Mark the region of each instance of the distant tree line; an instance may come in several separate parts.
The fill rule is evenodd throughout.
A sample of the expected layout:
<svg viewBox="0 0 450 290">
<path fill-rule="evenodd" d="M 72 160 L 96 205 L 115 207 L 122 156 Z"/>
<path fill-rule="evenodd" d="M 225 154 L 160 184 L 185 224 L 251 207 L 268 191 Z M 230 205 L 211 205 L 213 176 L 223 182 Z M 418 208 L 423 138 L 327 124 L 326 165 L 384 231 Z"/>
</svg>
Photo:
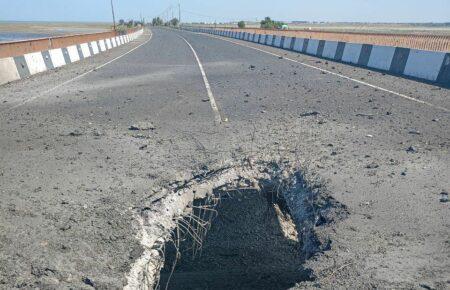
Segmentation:
<svg viewBox="0 0 450 290">
<path fill-rule="evenodd" d="M 175 27 L 179 26 L 179 20 L 178 18 L 174 18 L 169 21 L 165 22 L 164 21 L 164 20 L 159 17 L 155 17 L 157 18 L 153 18 L 152 23 L 153 26 L 171 26 Z"/>
<path fill-rule="evenodd" d="M 265 19 L 260 22 L 260 27 L 263 29 L 283 29 L 286 25 L 286 23 L 279 21 L 275 21 L 273 20 L 269 17 L 265 17 Z M 246 22 L 244 21 L 239 21 L 237 24 L 239 28 L 245 28 L 246 26 Z"/>
<path fill-rule="evenodd" d="M 120 19 L 117 26 L 116 27 L 116 31 L 121 32 L 125 32 L 129 29 L 137 27 L 144 26 L 144 20 L 141 21 L 131 20 L 126 21 L 122 19 Z"/>
<path fill-rule="evenodd" d="M 152 23 L 153 26 L 160 26 L 164 25 L 164 21 L 159 17 L 155 17 L 157 18 L 153 18 Z"/>
<path fill-rule="evenodd" d="M 261 28 L 266 29 L 282 29 L 286 24 L 286 23 L 279 21 L 275 21 L 273 20 L 269 17 L 265 17 L 265 19 L 261 21 L 260 26 Z"/>
<path fill-rule="evenodd" d="M 143 26 L 143 22 L 142 21 L 130 20 L 126 21 L 122 19 L 120 19 L 118 24 L 120 27 L 124 27 L 131 28 L 139 26 Z"/>
</svg>

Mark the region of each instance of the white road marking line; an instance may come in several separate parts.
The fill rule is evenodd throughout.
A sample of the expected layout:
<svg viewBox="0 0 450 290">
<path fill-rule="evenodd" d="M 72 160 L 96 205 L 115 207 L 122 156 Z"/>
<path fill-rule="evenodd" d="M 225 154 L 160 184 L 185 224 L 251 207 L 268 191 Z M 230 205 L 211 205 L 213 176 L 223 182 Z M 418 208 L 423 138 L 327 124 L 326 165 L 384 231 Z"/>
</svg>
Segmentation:
<svg viewBox="0 0 450 290">
<path fill-rule="evenodd" d="M 215 121 L 219 124 L 227 121 L 227 119 L 222 117 L 218 107 L 211 89 L 211 87 L 207 78 L 205 71 L 201 62 L 196 52 L 190 43 L 183 37 L 179 35 L 178 36 L 185 41 L 192 51 L 196 59 L 202 75 L 207 92 L 212 109 L 214 111 L 215 117 Z"/>
<path fill-rule="evenodd" d="M 431 103 L 408 96 L 404 94 L 400 93 L 375 85 L 359 80 L 355 79 L 351 77 L 334 72 L 328 70 L 295 60 L 284 56 L 261 49 L 251 46 L 213 35 L 206 34 L 202 33 L 196 33 L 194 34 L 204 35 L 209 37 L 218 39 L 232 43 L 238 45 L 259 51 L 273 56 L 280 57 L 284 59 L 304 66 L 310 68 L 336 76 L 345 79 L 382 91 L 398 96 L 402 98 L 422 104 L 438 109 L 442 110 L 446 112 L 450 112 L 450 109 L 441 106 L 435 105 Z"/>
<path fill-rule="evenodd" d="M 153 34 L 150 34 L 150 38 L 145 42 L 136 47 L 121 55 L 105 63 L 86 72 L 76 77 L 66 81 L 56 86 L 41 93 L 22 102 L 6 109 L 1 112 L 6 112 L 15 109 L 28 103 L 63 86 L 82 78 L 92 72 L 102 68 L 129 54 L 144 45 L 151 41 Z"/>
</svg>

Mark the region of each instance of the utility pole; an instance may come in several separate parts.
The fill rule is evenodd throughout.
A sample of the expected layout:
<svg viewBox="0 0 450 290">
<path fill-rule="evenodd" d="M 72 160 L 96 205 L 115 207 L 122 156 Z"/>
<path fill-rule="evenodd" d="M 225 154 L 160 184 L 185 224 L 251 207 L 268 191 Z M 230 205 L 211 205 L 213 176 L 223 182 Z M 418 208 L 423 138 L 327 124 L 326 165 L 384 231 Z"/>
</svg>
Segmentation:
<svg viewBox="0 0 450 290">
<path fill-rule="evenodd" d="M 114 31 L 116 31 L 116 27 L 115 14 L 114 9 L 113 0 L 111 0 L 111 8 L 112 12 L 113 20 Z"/>
<path fill-rule="evenodd" d="M 181 25 L 181 5 L 179 0 L 178 4 L 179 16 L 179 20 L 178 18 L 179 22 L 180 27 Z"/>
</svg>

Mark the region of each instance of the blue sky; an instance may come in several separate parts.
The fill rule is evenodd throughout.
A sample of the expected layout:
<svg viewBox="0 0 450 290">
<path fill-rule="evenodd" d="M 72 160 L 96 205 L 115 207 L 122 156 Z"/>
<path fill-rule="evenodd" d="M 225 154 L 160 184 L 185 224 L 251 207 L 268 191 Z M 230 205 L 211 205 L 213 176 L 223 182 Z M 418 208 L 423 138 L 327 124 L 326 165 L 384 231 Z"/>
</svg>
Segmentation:
<svg viewBox="0 0 450 290">
<path fill-rule="evenodd" d="M 276 1 L 272 0 L 180 0 L 183 9 L 182 18 L 189 21 L 220 22 L 235 20 L 259 20 L 266 16 L 279 20 L 336 21 L 373 22 L 450 22 L 450 0 L 280 0 Z M 14 20 L 29 21 L 111 21 L 111 16 L 109 0 L 0 0 L 0 21 L 9 21 Z M 159 14 L 171 5 L 176 6 L 178 0 L 113 0 L 116 7 L 117 18 L 129 19 L 133 18 L 137 19 L 141 13 L 145 18 L 150 19 Z"/>
</svg>

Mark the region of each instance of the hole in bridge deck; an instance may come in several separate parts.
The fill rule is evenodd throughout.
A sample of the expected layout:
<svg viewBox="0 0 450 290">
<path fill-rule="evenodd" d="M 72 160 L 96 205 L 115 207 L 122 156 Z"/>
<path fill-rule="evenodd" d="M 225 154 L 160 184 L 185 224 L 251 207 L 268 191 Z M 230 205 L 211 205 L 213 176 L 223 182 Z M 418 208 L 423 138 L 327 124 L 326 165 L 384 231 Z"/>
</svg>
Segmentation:
<svg viewBox="0 0 450 290">
<path fill-rule="evenodd" d="M 191 208 L 193 211 L 182 220 L 173 235 L 173 242 L 166 244 L 165 262 L 164 267 L 161 271 L 160 289 L 192 289 L 289 289 L 301 281 L 310 280 L 309 272 L 303 269 L 295 225 L 291 219 L 283 200 L 270 192 L 262 192 L 251 189 L 240 189 L 232 191 L 222 191 L 216 190 L 213 198 L 196 200 Z M 203 230 L 203 226 L 198 224 L 197 216 L 206 221 L 212 220 L 206 234 Z M 176 260 L 177 249 L 179 249 L 179 260 L 174 264 Z M 196 231 L 194 239 L 189 231 Z M 195 241 L 204 238 L 201 244 Z"/>
</svg>

